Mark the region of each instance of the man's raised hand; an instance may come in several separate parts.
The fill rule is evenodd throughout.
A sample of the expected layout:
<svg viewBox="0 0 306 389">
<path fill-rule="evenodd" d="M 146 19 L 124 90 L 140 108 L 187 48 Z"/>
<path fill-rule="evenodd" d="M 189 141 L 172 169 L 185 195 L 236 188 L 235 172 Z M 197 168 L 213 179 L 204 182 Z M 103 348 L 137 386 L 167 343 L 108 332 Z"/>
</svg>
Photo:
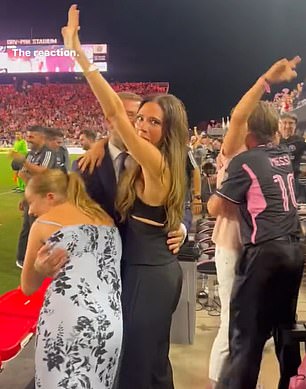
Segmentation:
<svg viewBox="0 0 306 389">
<path fill-rule="evenodd" d="M 301 61 L 301 57 L 297 56 L 290 60 L 286 59 L 282 59 L 273 64 L 271 68 L 266 72 L 264 76 L 267 81 L 271 84 L 276 84 L 284 82 L 289 82 L 293 80 L 293 79 L 297 77 L 296 67 Z"/>
</svg>

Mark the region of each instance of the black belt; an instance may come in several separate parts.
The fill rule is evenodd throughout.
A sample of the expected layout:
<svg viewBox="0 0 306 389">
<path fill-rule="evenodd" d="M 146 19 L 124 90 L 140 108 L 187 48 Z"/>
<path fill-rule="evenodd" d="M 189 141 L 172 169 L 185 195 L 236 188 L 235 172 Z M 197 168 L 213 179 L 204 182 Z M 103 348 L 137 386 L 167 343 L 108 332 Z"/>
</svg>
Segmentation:
<svg viewBox="0 0 306 389">
<path fill-rule="evenodd" d="M 283 236 L 276 238 L 275 238 L 271 240 L 279 241 L 283 241 L 291 243 L 298 242 L 300 241 L 300 237 L 293 235 L 285 235 L 287 236 Z"/>
<path fill-rule="evenodd" d="M 250 243 L 248 243 L 244 245 L 246 248 L 251 247 L 255 247 L 259 245 L 264 244 L 268 242 L 278 241 L 290 243 L 296 243 L 300 241 L 300 237 L 299 237 L 295 235 L 287 235 L 279 237 L 270 239 L 269 239 L 265 241 L 254 244 Z"/>
</svg>

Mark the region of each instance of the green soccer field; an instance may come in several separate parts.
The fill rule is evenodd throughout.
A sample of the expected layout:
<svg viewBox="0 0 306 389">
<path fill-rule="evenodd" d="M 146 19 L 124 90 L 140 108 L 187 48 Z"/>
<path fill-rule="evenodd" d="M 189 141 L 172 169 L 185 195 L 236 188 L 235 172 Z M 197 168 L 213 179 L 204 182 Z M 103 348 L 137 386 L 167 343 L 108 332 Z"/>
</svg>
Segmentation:
<svg viewBox="0 0 306 389">
<path fill-rule="evenodd" d="M 15 287 L 19 284 L 20 272 L 15 263 L 16 259 L 15 257 L 17 242 L 22 223 L 22 215 L 18 208 L 18 202 L 22 199 L 22 195 L 17 193 L 12 192 L 12 190 L 15 186 L 13 180 L 13 173 L 10 166 L 10 161 L 6 153 L 0 153 L 0 294 Z"/>
<path fill-rule="evenodd" d="M 13 180 L 13 174 L 7 154 L 0 151 L 0 294 L 17 287 L 19 284 L 21 269 L 17 268 L 16 263 L 16 250 L 18 239 L 22 224 L 22 213 L 18 209 L 18 203 L 23 198 L 22 194 L 15 193 L 11 190 L 15 187 Z M 71 156 L 71 160 L 75 159 L 76 156 Z"/>
</svg>

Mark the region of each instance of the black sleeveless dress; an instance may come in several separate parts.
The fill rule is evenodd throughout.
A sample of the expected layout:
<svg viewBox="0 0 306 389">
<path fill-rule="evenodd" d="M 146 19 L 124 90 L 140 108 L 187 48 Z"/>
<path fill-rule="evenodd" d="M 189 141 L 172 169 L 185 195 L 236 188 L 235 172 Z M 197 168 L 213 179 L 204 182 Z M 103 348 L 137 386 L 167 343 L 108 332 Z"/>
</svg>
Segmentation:
<svg viewBox="0 0 306 389">
<path fill-rule="evenodd" d="M 167 245 L 167 233 L 163 227 L 149 225 L 134 219 L 132 215 L 149 219 L 163 224 L 166 219 L 166 213 L 163 206 L 149 206 L 137 198 L 124 227 L 123 240 L 122 273 L 122 280 L 123 286 L 122 297 L 124 332 L 123 351 L 119 379 L 119 389 L 174 389 L 171 364 L 168 357 L 171 320 L 179 300 L 182 284 L 182 272 L 177 257 L 170 252 Z"/>
</svg>

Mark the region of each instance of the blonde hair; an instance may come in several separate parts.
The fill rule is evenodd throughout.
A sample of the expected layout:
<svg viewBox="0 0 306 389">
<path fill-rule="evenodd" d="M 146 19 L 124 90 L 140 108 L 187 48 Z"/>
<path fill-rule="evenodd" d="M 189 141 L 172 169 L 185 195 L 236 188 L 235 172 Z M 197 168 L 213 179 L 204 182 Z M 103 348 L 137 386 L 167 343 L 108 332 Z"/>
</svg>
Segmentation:
<svg viewBox="0 0 306 389">
<path fill-rule="evenodd" d="M 177 229 L 179 226 L 183 217 L 183 213 L 186 188 L 186 163 L 187 149 L 186 144 L 188 136 L 188 124 L 186 111 L 184 105 L 179 99 L 172 95 L 160 95 L 156 96 L 149 96 L 141 103 L 140 108 L 148 102 L 154 102 L 158 104 L 162 110 L 164 115 L 161 141 L 157 146 L 164 158 L 161 168 L 161 174 L 162 180 L 167 165 L 169 167 L 171 179 L 170 185 L 170 189 L 165 202 L 166 217 L 165 226 L 168 230 Z M 136 198 L 135 182 L 141 177 L 141 166 L 134 162 L 134 166 L 126 172 L 120 181 L 116 201 L 116 207 L 121 215 L 122 221 L 125 220 Z"/>
<path fill-rule="evenodd" d="M 59 195 L 64 198 L 81 211 L 87 216 L 94 219 L 103 219 L 107 218 L 110 219 L 110 216 L 94 201 L 87 194 L 83 180 L 77 173 L 73 172 L 66 174 L 60 170 L 56 169 L 48 170 L 34 176 L 29 180 L 27 187 L 36 194 L 44 196 L 51 192 Z"/>
</svg>

